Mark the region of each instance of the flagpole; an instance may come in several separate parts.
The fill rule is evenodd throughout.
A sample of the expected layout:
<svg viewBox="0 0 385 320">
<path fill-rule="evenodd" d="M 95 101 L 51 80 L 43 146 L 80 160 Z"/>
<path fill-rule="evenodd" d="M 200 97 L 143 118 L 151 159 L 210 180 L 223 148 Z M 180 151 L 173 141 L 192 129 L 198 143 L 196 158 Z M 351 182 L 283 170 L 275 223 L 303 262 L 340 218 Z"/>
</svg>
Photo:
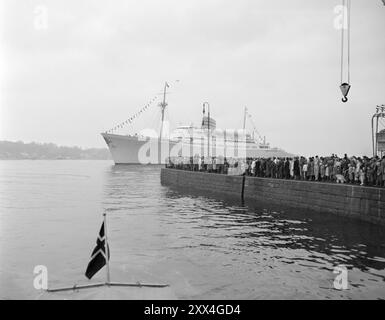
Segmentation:
<svg viewBox="0 0 385 320">
<path fill-rule="evenodd" d="M 107 225 L 106 218 L 106 214 L 104 211 L 103 215 L 104 219 L 104 228 L 105 242 L 106 264 L 106 284 L 110 285 L 110 277 L 109 260 L 109 250 L 107 234 Z"/>
<path fill-rule="evenodd" d="M 47 292 L 57 292 L 73 290 L 84 289 L 98 287 L 107 286 L 136 287 L 144 287 L 161 288 L 168 287 L 168 284 L 155 284 L 145 283 L 143 284 L 139 282 L 133 283 L 110 282 L 109 256 L 110 254 L 109 250 L 107 234 L 107 230 L 106 213 L 103 213 L 104 237 L 105 254 L 106 266 L 106 282 L 102 283 L 87 284 L 81 285 L 76 285 L 66 287 L 47 289 Z"/>
</svg>

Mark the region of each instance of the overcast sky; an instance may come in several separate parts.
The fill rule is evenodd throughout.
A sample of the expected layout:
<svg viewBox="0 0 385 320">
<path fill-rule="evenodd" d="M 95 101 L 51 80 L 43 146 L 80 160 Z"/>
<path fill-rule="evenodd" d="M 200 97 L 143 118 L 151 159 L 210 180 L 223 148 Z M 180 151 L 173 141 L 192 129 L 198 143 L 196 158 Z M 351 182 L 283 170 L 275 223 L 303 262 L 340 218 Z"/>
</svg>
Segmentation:
<svg viewBox="0 0 385 320">
<path fill-rule="evenodd" d="M 259 131 L 273 145 L 298 154 L 371 154 L 370 118 L 377 104 L 385 103 L 385 7 L 380 0 L 352 0 L 351 23 L 351 89 L 348 103 L 341 103 L 340 82 L 340 31 L 334 28 L 336 16 L 334 9 L 342 1 L 328 0 L 260 0 L 218 1 L 209 0 L 115 1 L 99 0 L 81 1 L 77 0 L 19 1 L 4 1 L 1 10 L 1 97 L 1 140 L 16 140 L 45 142 L 86 147 L 105 147 L 100 133 L 128 118 L 161 91 L 166 80 L 170 83 L 168 114 L 172 125 L 193 123 L 199 125 L 201 121 L 202 103 L 207 100 L 219 128 L 236 128 L 242 126 L 244 106 L 247 106 Z M 124 133 L 154 126 L 158 123 L 159 108 L 153 105 L 132 128 L 120 131 Z"/>
</svg>

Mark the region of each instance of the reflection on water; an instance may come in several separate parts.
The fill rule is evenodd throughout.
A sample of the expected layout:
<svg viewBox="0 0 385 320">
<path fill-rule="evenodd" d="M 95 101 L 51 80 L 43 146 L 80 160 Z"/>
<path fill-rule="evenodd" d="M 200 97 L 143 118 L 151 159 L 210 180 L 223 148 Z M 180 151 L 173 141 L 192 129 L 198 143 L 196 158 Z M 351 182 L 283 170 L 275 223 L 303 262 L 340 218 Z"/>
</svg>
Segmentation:
<svg viewBox="0 0 385 320">
<path fill-rule="evenodd" d="M 245 252 L 259 252 L 262 248 L 279 249 L 290 251 L 303 249 L 311 253 L 306 261 L 318 262 L 325 265 L 335 265 L 336 262 L 365 271 L 371 268 L 379 270 L 385 269 L 385 236 L 382 229 L 367 223 L 361 223 L 349 221 L 345 218 L 335 217 L 328 214 L 311 213 L 310 215 L 304 210 L 285 209 L 277 207 L 277 211 L 268 211 L 262 207 L 241 207 L 227 202 L 205 201 L 210 207 L 200 208 L 206 213 L 200 219 L 210 220 L 210 225 L 202 224 L 199 228 L 219 229 L 218 231 L 212 230 L 212 238 L 222 237 L 216 232 L 224 232 L 226 238 L 232 238 L 234 245 Z M 172 199 L 183 199 L 184 195 L 174 192 L 169 192 L 165 195 Z M 275 256 L 275 258 L 283 258 L 285 263 L 291 263 L 301 259 L 295 258 Z M 319 255 L 323 255 L 323 261 L 319 259 Z M 194 206 L 191 210 L 198 208 Z"/>
<path fill-rule="evenodd" d="M 367 223 L 349 220 L 343 217 L 300 210 L 289 209 L 271 204 L 268 209 L 258 205 L 242 206 L 241 202 L 235 200 L 217 199 L 201 193 L 182 191 L 159 185 L 159 167 L 113 166 L 108 174 L 104 204 L 106 209 L 137 226 L 136 233 L 140 233 L 143 227 L 142 223 L 154 223 L 153 232 L 149 231 L 146 236 L 152 238 L 150 247 L 140 246 L 144 253 L 148 250 L 156 250 L 168 257 L 167 268 L 174 268 L 172 261 L 179 260 L 176 265 L 192 272 L 185 275 L 189 282 L 204 284 L 208 289 L 195 297 L 209 298 L 222 296 L 250 298 L 257 297 L 290 297 L 305 298 L 304 292 L 311 292 L 311 297 L 331 298 L 336 297 L 355 297 L 365 298 L 365 294 L 371 295 L 366 289 L 375 286 L 371 297 L 385 297 L 385 239 L 384 228 Z M 345 265 L 349 271 L 350 289 L 348 293 L 332 289 L 333 268 L 338 265 Z M 192 297 L 187 293 L 181 292 L 181 297 Z M 252 287 L 262 283 L 264 288 Z M 290 283 L 289 289 L 281 285 Z M 197 267 L 191 269 L 191 264 Z"/>
<path fill-rule="evenodd" d="M 175 298 L 222 299 L 264 299 L 269 298 L 288 299 L 352 299 L 385 298 L 385 228 L 328 214 L 311 213 L 305 210 L 295 210 L 275 205 L 244 204 L 234 199 L 221 199 L 206 194 L 182 191 L 160 185 L 160 166 L 115 166 L 107 161 L 9 161 L 0 163 L 0 298 L 35 298 L 40 296 L 32 286 L 33 267 L 38 264 L 46 265 L 50 273 L 50 284 L 59 286 L 85 282 L 84 272 L 100 226 L 102 212 L 107 211 L 112 275 L 113 281 L 134 281 L 168 283 Z M 349 289 L 342 291 L 333 289 L 333 268 L 344 264 L 348 269 Z M 154 298 L 149 291 L 140 291 L 143 298 Z M 169 298 L 161 291 L 157 291 L 157 298 Z M 104 278 L 104 271 L 96 276 L 95 282 Z M 131 298 L 136 292 L 127 290 Z"/>
</svg>

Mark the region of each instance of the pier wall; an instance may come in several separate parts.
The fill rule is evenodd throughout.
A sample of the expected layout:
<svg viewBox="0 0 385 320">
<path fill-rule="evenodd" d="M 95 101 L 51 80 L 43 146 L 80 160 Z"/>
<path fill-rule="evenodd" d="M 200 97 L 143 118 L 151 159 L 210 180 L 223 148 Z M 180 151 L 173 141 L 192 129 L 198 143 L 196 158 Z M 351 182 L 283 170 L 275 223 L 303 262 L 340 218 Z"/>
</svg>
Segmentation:
<svg viewBox="0 0 385 320">
<path fill-rule="evenodd" d="M 162 185 L 176 186 L 185 190 L 191 189 L 197 191 L 216 193 L 221 196 L 229 196 L 233 198 L 242 198 L 242 189 L 245 203 L 250 202 L 263 202 L 271 204 L 277 204 L 297 208 L 303 208 L 319 212 L 327 212 L 375 223 L 385 225 L 385 188 L 363 187 L 355 185 L 276 179 L 253 177 L 231 176 L 209 173 L 193 172 L 173 169 L 161 168 L 161 181 Z"/>
<path fill-rule="evenodd" d="M 240 197 L 242 190 L 242 176 L 230 176 L 222 174 L 218 174 L 198 172 L 194 172 L 174 169 L 162 168 L 161 171 L 161 183 L 164 185 L 173 185 L 187 190 L 188 189 L 198 190 L 209 192 L 220 193 L 232 197 Z"/>
</svg>

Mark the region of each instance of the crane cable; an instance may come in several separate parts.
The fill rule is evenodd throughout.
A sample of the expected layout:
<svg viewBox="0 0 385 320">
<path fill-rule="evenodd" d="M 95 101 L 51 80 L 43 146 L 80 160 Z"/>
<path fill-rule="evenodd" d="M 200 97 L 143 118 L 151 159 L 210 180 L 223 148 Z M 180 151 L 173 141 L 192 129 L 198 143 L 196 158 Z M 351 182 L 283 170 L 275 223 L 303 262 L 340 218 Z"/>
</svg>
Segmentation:
<svg viewBox="0 0 385 320">
<path fill-rule="evenodd" d="M 345 31 L 344 33 L 345 26 L 345 22 L 346 20 L 347 38 L 347 81 L 349 84 L 350 80 L 350 0 L 343 0 L 343 4 L 342 5 L 344 9 L 343 12 L 343 22 L 341 36 L 341 83 L 343 83 L 343 78 L 344 56 L 344 52 L 345 46 L 344 48 Z M 346 12 L 347 18 L 345 15 Z"/>
<path fill-rule="evenodd" d="M 351 4 L 350 0 L 342 0 L 342 4 L 343 12 L 342 16 L 341 39 L 341 82 L 340 88 L 343 95 L 342 101 L 347 103 L 347 95 L 350 89 L 350 31 L 350 12 Z M 347 82 L 344 82 L 345 48 L 345 36 L 347 39 L 347 78 Z M 345 33 L 345 24 L 346 26 L 346 36 Z"/>
</svg>

